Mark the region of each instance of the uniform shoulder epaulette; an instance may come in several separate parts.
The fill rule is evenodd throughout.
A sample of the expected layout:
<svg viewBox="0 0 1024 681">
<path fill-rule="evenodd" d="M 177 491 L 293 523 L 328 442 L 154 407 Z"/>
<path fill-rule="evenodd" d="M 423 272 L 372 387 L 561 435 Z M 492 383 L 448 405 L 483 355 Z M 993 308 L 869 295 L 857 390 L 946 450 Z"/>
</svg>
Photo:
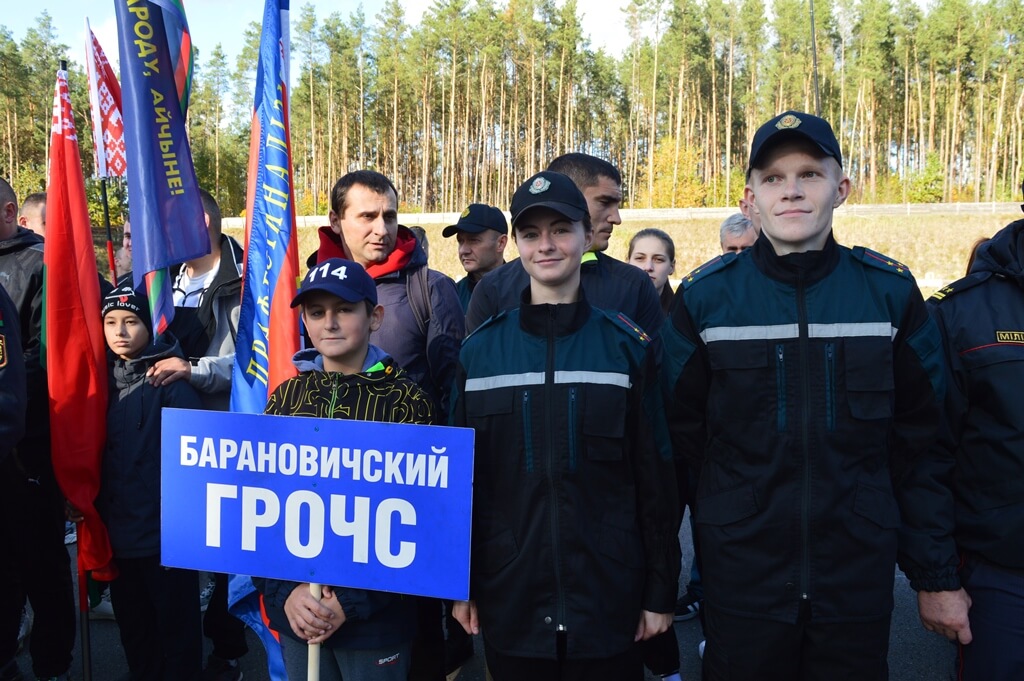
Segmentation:
<svg viewBox="0 0 1024 681">
<path fill-rule="evenodd" d="M 938 304 L 952 296 L 974 287 L 986 281 L 992 276 L 993 272 L 977 272 L 969 275 L 943 287 L 935 292 L 927 301 L 932 304 Z"/>
<path fill-rule="evenodd" d="M 610 320 L 617 328 L 626 333 L 630 337 L 640 341 L 646 345 L 651 342 L 651 337 L 635 322 L 623 313 L 594 308 Z"/>
<path fill-rule="evenodd" d="M 509 310 L 504 310 L 488 318 L 464 338 L 462 342 L 463 345 L 471 338 L 477 334 L 483 329 L 492 325 L 507 316 Z"/>
<path fill-rule="evenodd" d="M 910 270 L 905 264 L 901 263 L 890 257 L 865 247 L 858 246 L 852 249 L 853 256 L 868 265 L 872 266 L 878 269 L 896 274 L 906 278 L 912 278 Z"/>
<path fill-rule="evenodd" d="M 715 272 L 719 271 L 732 264 L 737 261 L 737 254 L 729 252 L 718 256 L 699 266 L 683 277 L 681 283 L 684 288 L 688 288 L 701 279 Z"/>
</svg>

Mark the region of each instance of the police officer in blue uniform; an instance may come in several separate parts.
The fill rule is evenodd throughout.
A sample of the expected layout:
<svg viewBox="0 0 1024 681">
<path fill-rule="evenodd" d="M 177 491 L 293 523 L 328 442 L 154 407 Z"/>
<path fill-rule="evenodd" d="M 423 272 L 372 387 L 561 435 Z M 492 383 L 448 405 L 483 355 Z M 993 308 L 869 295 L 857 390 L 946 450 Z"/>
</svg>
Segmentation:
<svg viewBox="0 0 1024 681">
<path fill-rule="evenodd" d="M 1014 221 L 980 246 L 968 276 L 938 291 L 928 302 L 942 335 L 949 381 L 945 411 L 950 435 L 939 444 L 956 457 L 945 468 L 936 468 L 936 480 L 943 481 L 949 492 L 947 511 L 940 516 L 945 522 L 947 551 L 962 556 L 960 576 L 968 598 L 955 591 L 921 590 L 918 597 L 921 619 L 926 627 L 960 643 L 960 678 L 964 681 L 1012 681 L 1024 673 L 1024 407 L 1020 392 L 1024 382 L 1024 220 Z"/>
</svg>

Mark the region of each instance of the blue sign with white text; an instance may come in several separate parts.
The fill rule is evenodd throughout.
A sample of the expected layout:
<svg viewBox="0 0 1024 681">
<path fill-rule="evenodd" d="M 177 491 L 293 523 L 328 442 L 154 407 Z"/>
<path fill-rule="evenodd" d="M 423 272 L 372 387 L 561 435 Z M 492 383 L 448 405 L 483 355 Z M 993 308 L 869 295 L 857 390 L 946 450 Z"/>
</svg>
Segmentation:
<svg viewBox="0 0 1024 681">
<path fill-rule="evenodd" d="M 162 563 L 168 566 L 461 600 L 468 598 L 474 433 L 471 429 L 344 420 L 164 409 L 162 419 Z"/>
</svg>

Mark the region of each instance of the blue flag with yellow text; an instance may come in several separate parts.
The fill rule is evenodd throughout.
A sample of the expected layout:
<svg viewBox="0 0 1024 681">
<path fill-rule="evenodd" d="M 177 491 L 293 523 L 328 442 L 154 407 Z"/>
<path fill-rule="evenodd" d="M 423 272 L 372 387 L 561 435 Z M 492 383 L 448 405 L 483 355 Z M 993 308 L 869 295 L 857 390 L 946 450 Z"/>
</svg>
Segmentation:
<svg viewBox="0 0 1024 681">
<path fill-rule="evenodd" d="M 174 315 L 166 269 L 170 266 L 203 256 L 211 250 L 185 125 L 193 53 L 181 0 L 115 0 L 118 29 L 130 218 L 132 226 L 133 286 L 138 287 L 146 280 L 155 330 L 161 333 Z"/>
<path fill-rule="evenodd" d="M 287 50 L 287 2 L 283 0 L 266 0 L 264 12 L 251 129 L 246 218 L 245 259 L 242 296 L 232 381 L 231 411 L 261 413 L 271 392 L 281 383 L 297 373 L 291 358 L 299 349 L 299 311 L 291 306 L 299 278 L 294 194 L 290 143 Z"/>
<path fill-rule="evenodd" d="M 265 0 L 250 137 L 243 286 L 232 380 L 231 411 L 262 414 L 270 393 L 281 383 L 297 373 L 291 358 L 300 347 L 298 310 L 290 307 L 298 282 L 298 252 L 290 140 L 288 88 L 289 14 L 288 0 Z M 253 629 L 261 639 L 267 651 L 269 674 L 274 681 L 286 681 L 286 674 L 277 634 L 270 629 L 265 610 L 249 576 L 230 575 L 229 611 Z"/>
</svg>

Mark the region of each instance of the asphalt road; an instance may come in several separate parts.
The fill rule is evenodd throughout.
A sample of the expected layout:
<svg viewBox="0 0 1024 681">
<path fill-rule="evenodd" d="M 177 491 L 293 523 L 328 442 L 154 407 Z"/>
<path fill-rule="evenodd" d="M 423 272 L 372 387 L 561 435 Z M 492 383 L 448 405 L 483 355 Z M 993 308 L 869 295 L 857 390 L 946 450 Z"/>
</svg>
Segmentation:
<svg viewBox="0 0 1024 681">
<path fill-rule="evenodd" d="M 916 596 L 901 573 L 896 572 L 895 609 L 892 623 L 889 658 L 891 681 L 953 681 L 954 675 L 955 647 L 945 640 L 924 630 L 917 617 Z M 120 645 L 117 623 L 110 621 L 92 621 L 90 625 L 93 681 L 128 681 L 127 668 Z M 700 678 L 700 662 L 696 649 L 702 638 L 699 620 L 677 623 L 675 629 L 680 645 L 683 679 L 694 681 Z M 269 681 L 261 643 L 249 632 L 250 653 L 241 662 L 245 681 Z M 485 681 L 481 642 L 476 641 L 477 656 L 458 675 L 459 681 Z M 689 523 L 685 521 L 679 536 L 683 547 L 684 564 L 688 567 L 692 556 Z M 84 678 L 79 640 L 76 644 L 70 678 L 77 680 Z M 31 669 L 31 659 L 24 650 L 17 659 L 26 675 Z M 73 566 L 75 561 L 74 546 L 70 546 Z M 685 578 L 681 584 L 681 591 L 685 590 Z M 210 641 L 205 641 L 208 654 Z M 656 679 L 648 673 L 647 679 Z"/>
</svg>

